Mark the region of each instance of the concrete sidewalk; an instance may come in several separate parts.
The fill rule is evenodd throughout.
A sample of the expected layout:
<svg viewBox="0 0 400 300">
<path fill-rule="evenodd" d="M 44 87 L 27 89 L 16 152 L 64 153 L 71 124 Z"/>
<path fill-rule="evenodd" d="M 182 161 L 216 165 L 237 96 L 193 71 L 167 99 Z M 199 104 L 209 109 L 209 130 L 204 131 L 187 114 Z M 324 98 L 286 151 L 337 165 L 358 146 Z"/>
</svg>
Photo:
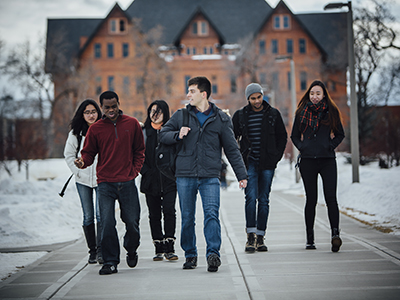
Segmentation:
<svg viewBox="0 0 400 300">
<path fill-rule="evenodd" d="M 153 262 L 154 248 L 151 241 L 145 202 L 142 196 L 141 243 L 139 250 L 139 262 L 136 268 L 130 270 L 125 261 L 125 250 L 121 247 L 121 262 L 118 268 L 118 273 L 106 276 L 98 276 L 100 265 L 87 265 L 87 250 L 83 239 L 62 248 L 54 250 L 32 265 L 12 276 L 0 284 L 0 299 L 201 299 L 400 299 L 400 237 L 379 232 L 348 217 L 341 215 L 341 224 L 343 245 L 339 253 L 330 252 L 330 231 L 328 225 L 326 208 L 322 205 L 318 206 L 315 230 L 317 250 L 304 250 L 305 242 L 305 234 L 303 214 L 304 196 L 288 194 L 279 191 L 272 191 L 270 213 L 266 241 L 269 251 L 264 253 L 246 254 L 244 248 L 246 239 L 244 217 L 244 199 L 242 191 L 221 191 L 221 215 L 222 239 L 221 256 L 222 264 L 218 272 L 214 273 L 207 272 L 204 237 L 202 231 L 202 213 L 201 200 L 197 203 L 197 241 L 199 257 L 197 270 L 181 270 L 185 259 L 179 246 L 180 214 L 177 204 L 177 242 L 176 249 L 180 260 L 173 262 L 165 261 Z M 117 210 L 118 229 L 120 234 L 125 233 Z"/>
</svg>

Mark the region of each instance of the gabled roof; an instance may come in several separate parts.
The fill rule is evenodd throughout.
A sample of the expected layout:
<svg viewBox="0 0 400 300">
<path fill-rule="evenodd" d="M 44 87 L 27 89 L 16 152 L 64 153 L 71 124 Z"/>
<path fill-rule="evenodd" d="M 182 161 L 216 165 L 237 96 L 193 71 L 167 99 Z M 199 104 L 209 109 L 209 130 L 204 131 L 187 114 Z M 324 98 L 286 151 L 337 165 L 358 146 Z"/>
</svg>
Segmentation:
<svg viewBox="0 0 400 300">
<path fill-rule="evenodd" d="M 221 44 L 225 43 L 225 39 L 223 35 L 219 30 L 213 23 L 212 21 L 202 9 L 201 7 L 197 7 L 195 11 L 192 13 L 184 24 L 181 30 L 176 36 L 173 41 L 173 44 L 178 47 L 180 43 L 181 38 L 184 32 L 187 28 L 192 20 L 199 14 L 203 15 L 204 17 L 209 23 L 212 29 L 217 33 L 219 40 Z"/>
<path fill-rule="evenodd" d="M 45 69 L 46 72 L 51 72 L 58 66 L 54 65 L 57 63 L 65 68 L 65 65 L 71 65 L 73 58 L 77 57 L 80 47 L 80 36 L 90 36 L 97 27 L 104 19 L 48 19 L 47 26 L 46 48 Z"/>
<path fill-rule="evenodd" d="M 135 0 L 126 11 L 133 18 L 141 19 L 142 30 L 146 31 L 153 28 L 157 25 L 161 25 L 164 29 L 162 44 L 171 45 L 175 43 L 177 38 L 176 34 L 182 31 L 188 20 L 188 16 L 192 16 L 194 12 L 200 8 L 216 28 L 218 28 L 220 35 L 225 38 L 225 43 L 236 43 L 241 39 L 254 32 L 265 17 L 272 9 L 265 0 Z"/>
<path fill-rule="evenodd" d="M 107 16 L 100 22 L 96 28 L 92 33 L 83 46 L 80 50 L 78 56 L 80 56 L 85 50 L 92 40 L 96 35 L 100 28 L 106 23 L 109 18 L 115 11 L 119 11 L 123 13 L 129 22 L 131 22 L 131 18 L 130 17 L 126 12 L 127 11 L 122 10 L 118 3 L 116 3 Z"/>
</svg>

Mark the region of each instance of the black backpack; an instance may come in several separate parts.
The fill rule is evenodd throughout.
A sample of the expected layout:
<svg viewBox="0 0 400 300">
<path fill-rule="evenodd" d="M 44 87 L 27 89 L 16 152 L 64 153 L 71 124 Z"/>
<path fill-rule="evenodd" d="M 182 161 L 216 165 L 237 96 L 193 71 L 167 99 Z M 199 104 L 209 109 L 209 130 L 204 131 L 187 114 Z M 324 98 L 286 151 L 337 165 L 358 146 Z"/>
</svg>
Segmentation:
<svg viewBox="0 0 400 300">
<path fill-rule="evenodd" d="M 175 168 L 176 157 L 182 146 L 183 141 L 179 142 L 180 145 L 174 144 L 169 145 L 162 143 L 158 139 L 158 144 L 155 150 L 155 162 L 156 166 L 161 173 L 165 176 L 175 181 L 175 172 L 176 166 Z M 189 114 L 187 108 L 182 108 L 183 116 L 183 126 L 188 127 L 189 123 Z"/>
</svg>

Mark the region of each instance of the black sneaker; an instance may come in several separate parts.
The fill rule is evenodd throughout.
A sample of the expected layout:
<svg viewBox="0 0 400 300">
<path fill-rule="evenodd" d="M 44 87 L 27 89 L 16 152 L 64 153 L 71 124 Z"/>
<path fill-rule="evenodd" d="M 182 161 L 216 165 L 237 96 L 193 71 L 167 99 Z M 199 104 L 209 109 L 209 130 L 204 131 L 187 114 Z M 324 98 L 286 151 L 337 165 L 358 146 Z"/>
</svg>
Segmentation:
<svg viewBox="0 0 400 300">
<path fill-rule="evenodd" d="M 208 267 L 208 272 L 217 272 L 220 265 L 221 265 L 221 261 L 219 256 L 217 254 L 213 253 L 214 254 L 210 254 L 207 259 Z"/>
<path fill-rule="evenodd" d="M 311 244 L 306 244 L 306 248 L 304 249 L 309 250 L 315 250 L 316 248 L 315 244 L 313 243 L 309 243 Z"/>
<path fill-rule="evenodd" d="M 127 254 L 126 259 L 127 265 L 131 268 L 137 267 L 136 266 L 138 262 L 138 256 L 136 252 L 133 254 Z"/>
<path fill-rule="evenodd" d="M 112 265 L 106 264 L 107 265 L 103 265 L 103 266 L 99 271 L 99 275 L 109 275 L 115 273 L 117 273 L 118 272 L 117 267 L 116 265 Z"/>
<path fill-rule="evenodd" d="M 195 269 L 197 266 L 197 257 L 190 257 L 186 258 L 186 261 L 183 266 L 183 269 Z"/>
</svg>

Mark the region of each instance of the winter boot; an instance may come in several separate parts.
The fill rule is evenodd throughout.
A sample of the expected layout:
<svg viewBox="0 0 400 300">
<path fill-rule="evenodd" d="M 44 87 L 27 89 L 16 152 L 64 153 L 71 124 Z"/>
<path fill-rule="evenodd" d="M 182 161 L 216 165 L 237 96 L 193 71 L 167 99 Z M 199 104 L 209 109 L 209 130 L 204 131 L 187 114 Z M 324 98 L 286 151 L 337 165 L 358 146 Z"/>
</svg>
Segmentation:
<svg viewBox="0 0 400 300">
<path fill-rule="evenodd" d="M 103 264 L 104 262 L 102 255 L 101 246 L 101 223 L 97 223 L 96 225 L 97 229 L 97 234 L 96 238 L 97 246 L 97 256 L 96 258 L 99 264 Z"/>
<path fill-rule="evenodd" d="M 316 248 L 314 241 L 314 232 L 312 231 L 313 232 L 307 233 L 307 240 L 306 249 L 309 250 L 315 250 Z"/>
<path fill-rule="evenodd" d="M 96 240 L 95 229 L 95 225 L 94 223 L 87 226 L 83 226 L 83 228 L 87 244 L 87 245 L 89 249 L 89 257 L 88 262 L 89 264 L 93 264 L 97 263 L 96 256 Z"/>
<path fill-rule="evenodd" d="M 338 252 L 340 248 L 341 244 L 342 246 L 342 241 L 339 235 L 339 230 L 337 228 L 333 228 L 332 230 L 332 234 L 331 245 L 332 245 L 331 250 L 333 252 Z"/>
<path fill-rule="evenodd" d="M 247 252 L 251 253 L 255 252 L 256 248 L 256 234 L 254 233 L 247 233 L 247 240 L 245 248 L 245 252 Z"/>
<path fill-rule="evenodd" d="M 178 256 L 175 253 L 174 247 L 174 243 L 175 239 L 173 238 L 166 238 L 164 241 L 165 248 L 164 253 L 165 251 L 164 255 L 166 259 L 171 261 L 176 260 L 178 260 Z"/>
<path fill-rule="evenodd" d="M 257 235 L 256 246 L 256 250 L 262 252 L 268 251 L 268 249 L 266 245 L 264 243 L 264 236 L 260 235 Z"/>
<path fill-rule="evenodd" d="M 163 260 L 164 248 L 164 242 L 161 240 L 153 240 L 153 241 L 155 248 L 155 254 L 157 254 L 153 257 L 153 261 L 161 261 Z"/>
</svg>

